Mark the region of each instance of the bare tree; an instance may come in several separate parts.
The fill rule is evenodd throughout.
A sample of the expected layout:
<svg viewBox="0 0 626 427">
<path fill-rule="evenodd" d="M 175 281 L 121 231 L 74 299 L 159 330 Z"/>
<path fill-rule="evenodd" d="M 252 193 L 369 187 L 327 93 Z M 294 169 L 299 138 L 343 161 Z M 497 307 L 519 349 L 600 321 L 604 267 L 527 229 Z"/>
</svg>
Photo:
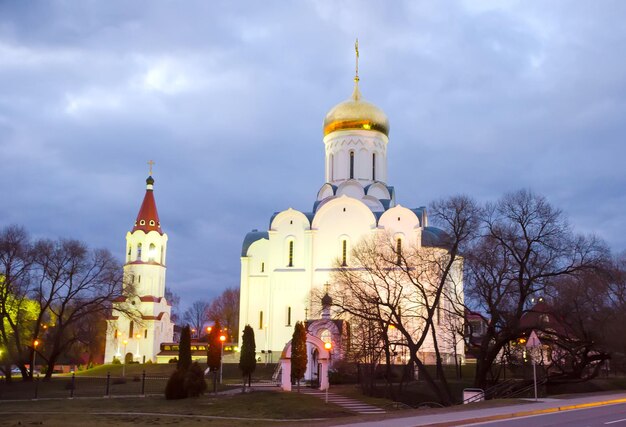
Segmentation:
<svg viewBox="0 0 626 427">
<path fill-rule="evenodd" d="M 356 245 L 352 252 L 351 266 L 344 267 L 338 262 L 334 273 L 333 304 L 350 317 L 352 322 L 365 322 L 380 328 L 383 347 L 388 349 L 390 341 L 387 332 L 391 325 L 401 335 L 409 351 L 411 361 L 418 367 L 420 374 L 442 403 L 451 404 L 453 399 L 441 368 L 442 362 L 436 330 L 440 329 L 441 311 L 456 312 L 446 306 L 463 300 L 462 289 L 462 250 L 474 236 L 478 225 L 478 209 L 474 201 L 464 196 L 458 196 L 432 204 L 433 219 L 442 229 L 428 231 L 438 234 L 438 242 L 424 246 L 418 241 L 409 247 L 400 249 L 396 240 L 385 234 L 379 234 Z M 434 353 L 441 380 L 438 384 L 426 369 L 424 357 L 428 353 Z"/>
<path fill-rule="evenodd" d="M 221 293 L 222 294 L 213 300 L 210 305 L 208 312 L 209 319 L 214 320 L 219 320 L 223 328 L 227 331 L 230 343 L 238 341 L 239 327 L 238 323 L 239 319 L 239 290 L 235 288 L 228 288 Z"/>
<path fill-rule="evenodd" d="M 587 238 L 573 234 L 561 212 L 550 205 L 547 199 L 525 190 L 504 195 L 497 203 L 487 205 L 482 216 L 482 236 L 473 248 L 466 252 L 466 294 L 489 318 L 486 332 L 480 344 L 480 355 L 477 361 L 475 386 L 485 387 L 491 367 L 504 347 L 521 335 L 529 332 L 520 326 L 520 320 L 529 307 L 531 298 L 542 295 L 548 285 L 561 277 L 594 267 L 607 255 L 603 245 L 593 237 Z"/>
<path fill-rule="evenodd" d="M 18 365 L 25 380 L 29 376 L 26 366 L 30 361 L 28 348 L 32 348 L 33 338 L 32 329 L 38 315 L 38 310 L 35 303 L 28 298 L 30 291 L 30 279 L 33 262 L 33 255 L 32 244 L 26 230 L 22 227 L 13 225 L 0 230 L 0 316 L 3 320 L 0 324 L 0 343 L 5 351 L 2 355 L 3 368 L 7 381 L 11 381 L 11 364 Z"/>
<path fill-rule="evenodd" d="M 34 300 L 38 303 L 40 312 L 32 333 L 34 340 L 44 336 L 44 327 L 47 326 L 44 345 L 37 351 L 42 359 L 47 362 L 46 379 L 50 378 L 55 364 L 59 357 L 67 352 L 84 337 L 82 322 L 97 321 L 110 312 L 113 300 L 126 299 L 134 295 L 134 288 L 129 284 L 124 285 L 122 267 L 108 250 L 91 250 L 80 241 L 62 239 L 57 241 L 45 240 L 39 241 L 35 246 L 35 284 L 32 291 Z M 135 318 L 139 315 L 132 307 L 121 304 L 115 309 Z"/>
<path fill-rule="evenodd" d="M 209 320 L 208 314 L 210 305 L 207 301 L 196 301 L 183 313 L 183 320 L 191 327 L 192 333 L 192 338 L 198 338 L 204 334 L 203 328 Z"/>
</svg>

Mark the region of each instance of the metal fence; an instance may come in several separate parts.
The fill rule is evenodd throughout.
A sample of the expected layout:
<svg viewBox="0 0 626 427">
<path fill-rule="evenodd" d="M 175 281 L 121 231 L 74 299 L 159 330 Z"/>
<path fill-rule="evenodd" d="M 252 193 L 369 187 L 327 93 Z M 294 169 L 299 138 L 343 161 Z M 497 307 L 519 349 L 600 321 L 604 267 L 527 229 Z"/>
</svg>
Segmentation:
<svg viewBox="0 0 626 427">
<path fill-rule="evenodd" d="M 114 376 L 109 375 L 103 376 L 84 376 L 72 374 L 71 376 L 53 377 L 48 380 L 37 377 L 27 383 L 17 379 L 10 383 L 0 383 L 0 400 L 44 399 L 57 398 L 104 397 L 131 396 L 139 396 L 163 394 L 169 377 L 148 375 L 144 372 L 138 375 Z"/>
</svg>

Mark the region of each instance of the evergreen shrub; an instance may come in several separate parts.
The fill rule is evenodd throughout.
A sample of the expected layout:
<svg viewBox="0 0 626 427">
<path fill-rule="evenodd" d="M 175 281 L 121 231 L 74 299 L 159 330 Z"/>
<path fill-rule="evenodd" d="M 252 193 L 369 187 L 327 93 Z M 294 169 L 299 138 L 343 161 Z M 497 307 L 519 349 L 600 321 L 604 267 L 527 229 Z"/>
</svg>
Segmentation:
<svg viewBox="0 0 626 427">
<path fill-rule="evenodd" d="M 187 393 L 185 389 L 185 378 L 186 374 L 184 370 L 176 369 L 171 375 L 166 385 L 165 392 L 165 396 L 167 400 L 183 399 L 187 397 Z"/>
</svg>

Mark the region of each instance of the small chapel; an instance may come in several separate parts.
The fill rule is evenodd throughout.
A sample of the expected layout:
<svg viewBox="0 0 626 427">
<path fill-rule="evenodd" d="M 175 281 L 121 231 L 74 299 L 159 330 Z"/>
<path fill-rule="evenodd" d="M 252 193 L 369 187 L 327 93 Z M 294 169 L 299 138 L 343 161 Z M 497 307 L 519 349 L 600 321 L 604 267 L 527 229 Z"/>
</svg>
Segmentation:
<svg viewBox="0 0 626 427">
<path fill-rule="evenodd" d="M 146 191 L 132 230 L 126 234 L 126 251 L 124 269 L 124 286 L 133 286 L 135 296 L 131 298 L 124 298 L 114 301 L 111 314 L 107 322 L 107 327 L 104 362 L 111 363 L 114 359 L 124 363 L 139 362 L 157 362 L 157 355 L 160 351 L 161 343 L 173 341 L 174 324 L 171 320 L 171 306 L 165 297 L 166 261 L 168 235 L 162 231 L 154 196 L 154 181 L 151 169 L 146 182 Z M 140 318 L 127 316 L 125 313 L 137 314 Z"/>
<path fill-rule="evenodd" d="M 445 236 L 442 230 L 429 226 L 426 207 L 408 208 L 397 203 L 395 188 L 388 183 L 388 155 L 390 126 L 388 117 L 382 109 L 364 99 L 361 92 L 358 70 L 358 43 L 356 49 L 356 72 L 351 96 L 330 109 L 324 119 L 322 129 L 325 161 L 324 182 L 317 193 L 310 211 L 302 211 L 291 208 L 274 213 L 271 217 L 268 230 L 253 230 L 244 237 L 241 254 L 240 311 L 239 326 L 250 325 L 254 328 L 257 350 L 263 360 L 276 362 L 289 351 L 287 344 L 291 339 L 296 321 L 304 321 L 312 338 L 331 343 L 334 352 L 341 352 L 342 340 L 349 332 L 345 323 L 335 318 L 330 309 L 330 301 L 319 300 L 326 286 L 331 286 L 331 274 L 338 264 L 345 268 L 351 268 L 351 249 L 363 239 L 383 232 L 392 236 L 399 249 L 406 245 L 436 250 L 445 247 Z M 454 363 L 453 354 L 464 355 L 462 339 L 454 348 L 442 348 L 442 353 L 449 355 L 447 363 Z M 434 360 L 434 348 L 431 337 L 422 347 L 424 361 Z M 462 272 L 459 268 L 458 275 L 462 293 Z"/>
</svg>

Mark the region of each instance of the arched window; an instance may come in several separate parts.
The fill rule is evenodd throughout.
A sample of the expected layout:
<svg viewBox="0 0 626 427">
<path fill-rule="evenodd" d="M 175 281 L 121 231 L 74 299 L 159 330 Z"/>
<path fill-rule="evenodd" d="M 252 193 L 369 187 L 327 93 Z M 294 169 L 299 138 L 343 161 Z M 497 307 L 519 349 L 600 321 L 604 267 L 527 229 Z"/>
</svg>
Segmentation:
<svg viewBox="0 0 626 427">
<path fill-rule="evenodd" d="M 397 260 L 397 264 L 400 265 L 402 260 L 402 240 L 401 238 L 397 238 L 396 243 L 396 250 Z"/>
<path fill-rule="evenodd" d="M 132 251 L 132 247 L 129 245 L 128 247 L 127 260 L 130 261 L 130 259 Z"/>
<path fill-rule="evenodd" d="M 264 273 L 265 269 L 265 264 L 263 261 L 261 264 L 261 273 Z"/>
<path fill-rule="evenodd" d="M 293 267 L 293 263 L 294 247 L 294 242 L 292 239 L 290 242 L 289 240 L 288 257 L 288 267 Z"/>
<path fill-rule="evenodd" d="M 349 170 L 349 177 L 350 179 L 354 179 L 354 151 L 350 151 Z"/>
<path fill-rule="evenodd" d="M 347 241 L 348 240 L 344 239 L 342 241 L 342 266 L 347 266 Z"/>
<path fill-rule="evenodd" d="M 156 256 L 156 247 L 152 242 L 149 246 L 149 251 L 148 253 L 149 261 L 154 261 Z"/>
<path fill-rule="evenodd" d="M 259 329 L 262 330 L 263 328 L 263 311 L 260 311 L 259 316 Z"/>
<path fill-rule="evenodd" d="M 291 307 L 289 306 L 287 307 L 286 316 L 286 326 L 291 326 Z"/>
<path fill-rule="evenodd" d="M 131 320 L 129 324 L 129 338 L 132 338 L 133 336 L 134 326 L 134 322 Z"/>
<path fill-rule="evenodd" d="M 142 254 L 142 244 L 140 243 L 138 243 L 137 248 L 137 260 L 141 260 Z"/>
<path fill-rule="evenodd" d="M 372 180 L 375 181 L 376 179 L 376 155 L 374 152 L 372 155 Z"/>
<path fill-rule="evenodd" d="M 160 263 L 163 264 L 164 264 L 164 246 L 161 246 L 160 255 Z"/>
<path fill-rule="evenodd" d="M 320 335 L 320 339 L 325 343 L 330 343 L 332 338 L 331 333 L 328 329 L 325 329 L 321 331 Z"/>
</svg>

